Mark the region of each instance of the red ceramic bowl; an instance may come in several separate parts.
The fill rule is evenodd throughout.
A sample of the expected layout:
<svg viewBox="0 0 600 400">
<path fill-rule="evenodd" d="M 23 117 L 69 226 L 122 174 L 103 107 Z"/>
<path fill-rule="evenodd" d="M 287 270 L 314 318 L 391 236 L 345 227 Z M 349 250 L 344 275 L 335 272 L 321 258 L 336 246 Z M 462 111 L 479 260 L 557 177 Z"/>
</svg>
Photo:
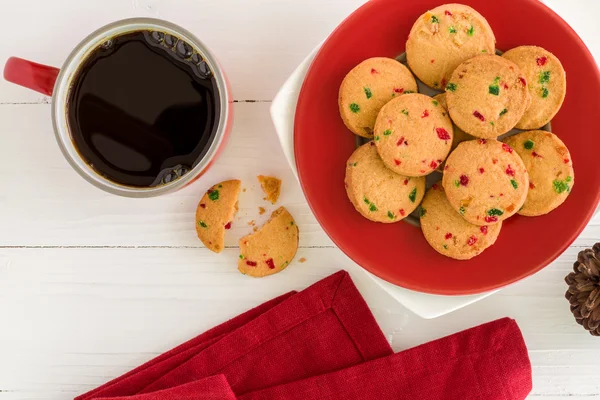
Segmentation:
<svg viewBox="0 0 600 400">
<path fill-rule="evenodd" d="M 314 214 L 333 241 L 358 264 L 386 281 L 413 290 L 435 294 L 458 295 L 481 293 L 507 285 L 535 273 L 556 259 L 577 237 L 592 217 L 600 198 L 600 169 L 598 154 L 600 143 L 596 119 L 600 113 L 600 76 L 596 63 L 584 44 L 568 24 L 538 0 L 466 0 L 462 2 L 479 11 L 489 21 L 496 35 L 498 49 L 505 50 L 521 45 L 537 45 L 548 49 L 560 59 L 567 73 L 568 91 L 563 107 L 552 122 L 552 131 L 564 141 L 570 150 L 574 164 L 576 183 L 570 196 L 562 206 L 546 216 L 531 218 L 517 216 L 506 221 L 497 243 L 481 255 L 469 261 L 457 261 L 440 255 L 429 246 L 418 227 L 402 222 L 387 225 L 370 222 L 357 213 L 347 198 L 344 186 L 345 163 L 355 148 L 355 137 L 344 125 L 339 115 L 337 100 L 339 87 L 344 77 L 355 65 L 370 57 L 383 56 L 394 58 L 403 53 L 406 40 L 413 23 L 424 12 L 445 2 L 438 0 L 371 0 L 355 12 L 336 29 L 320 50 L 307 75 L 300 95 L 295 118 L 295 153 L 301 184 Z"/>
</svg>

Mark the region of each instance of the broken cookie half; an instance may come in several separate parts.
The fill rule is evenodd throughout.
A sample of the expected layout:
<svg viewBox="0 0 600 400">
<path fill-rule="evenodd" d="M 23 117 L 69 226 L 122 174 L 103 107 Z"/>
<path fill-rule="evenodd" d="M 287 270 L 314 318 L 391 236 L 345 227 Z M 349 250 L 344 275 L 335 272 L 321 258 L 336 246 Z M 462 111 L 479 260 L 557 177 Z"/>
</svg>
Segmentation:
<svg viewBox="0 0 600 400">
<path fill-rule="evenodd" d="M 241 253 L 238 262 L 238 268 L 241 273 L 254 277 L 263 277 L 274 274 L 283 270 L 290 264 L 296 254 L 298 248 L 299 232 L 298 228 L 292 216 L 283 206 L 273 212 L 273 213 L 268 221 L 256 232 L 240 239 L 239 245 Z"/>
<path fill-rule="evenodd" d="M 208 190 L 202 198 L 196 210 L 196 229 L 198 237 L 206 247 L 214 252 L 219 253 L 223 250 L 225 231 L 230 229 L 232 221 L 238 209 L 238 197 L 241 186 L 241 180 L 229 180 L 215 185 Z"/>
</svg>

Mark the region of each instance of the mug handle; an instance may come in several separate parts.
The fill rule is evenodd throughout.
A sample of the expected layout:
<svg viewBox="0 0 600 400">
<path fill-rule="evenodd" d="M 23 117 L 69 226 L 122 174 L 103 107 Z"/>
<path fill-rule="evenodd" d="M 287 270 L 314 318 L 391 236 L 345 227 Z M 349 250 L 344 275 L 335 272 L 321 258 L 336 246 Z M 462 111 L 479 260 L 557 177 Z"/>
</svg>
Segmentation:
<svg viewBox="0 0 600 400">
<path fill-rule="evenodd" d="M 4 70 L 4 78 L 5 80 L 49 96 L 52 96 L 55 83 L 60 70 L 53 67 L 36 63 L 23 59 L 15 57 L 11 57 L 6 62 Z"/>
</svg>

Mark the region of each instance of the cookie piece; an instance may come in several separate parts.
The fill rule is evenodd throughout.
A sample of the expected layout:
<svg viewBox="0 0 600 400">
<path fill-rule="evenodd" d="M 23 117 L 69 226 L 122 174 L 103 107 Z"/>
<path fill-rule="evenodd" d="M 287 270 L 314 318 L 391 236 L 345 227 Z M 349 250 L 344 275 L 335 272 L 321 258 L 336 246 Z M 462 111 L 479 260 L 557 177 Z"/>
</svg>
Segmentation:
<svg viewBox="0 0 600 400">
<path fill-rule="evenodd" d="M 280 195 L 282 181 L 276 177 L 259 175 L 257 178 L 259 180 L 262 189 L 266 196 L 263 200 L 269 201 L 273 204 L 276 203 Z"/>
<path fill-rule="evenodd" d="M 452 73 L 460 63 L 483 53 L 494 54 L 496 41 L 491 27 L 483 16 L 470 7 L 458 4 L 447 4 L 435 8 L 422 15 L 414 24 L 409 35 L 406 45 L 407 62 L 415 75 L 428 86 L 438 89 L 443 89 L 450 80 Z"/>
<path fill-rule="evenodd" d="M 523 162 L 517 153 L 508 145 L 495 140 L 480 139 L 461 143 L 453 153 L 448 157 L 443 176 L 443 186 L 449 202 L 455 211 L 462 215 L 469 222 L 476 225 L 491 225 L 507 219 L 518 212 L 525 202 L 529 186 L 529 180 L 527 171 Z"/>
<path fill-rule="evenodd" d="M 284 207 L 281 207 L 273 212 L 269 220 L 256 232 L 241 238 L 239 242 L 240 252 L 238 263 L 238 270 L 242 273 L 254 277 L 263 277 L 277 273 L 286 268 L 292 261 L 297 252 L 299 236 L 299 230 L 292 216 Z"/>
<path fill-rule="evenodd" d="M 385 165 L 393 171 L 399 174 L 413 177 L 424 176 L 436 170 L 439 165 L 445 160 L 451 148 L 453 139 L 453 128 L 452 123 L 443 107 L 440 107 L 438 102 L 430 97 L 420 94 L 407 94 L 391 101 L 382 108 L 375 125 L 375 134 L 374 139 L 378 151 Z"/>
<path fill-rule="evenodd" d="M 495 243 L 501 230 L 501 222 L 490 226 L 485 225 L 480 226 L 469 223 L 456 212 L 449 203 L 440 181 L 432 186 L 427 192 L 421 206 L 420 219 L 421 228 L 427 241 L 437 252 L 448 257 L 459 260 L 468 260 L 480 254 Z"/>
<path fill-rule="evenodd" d="M 520 46 L 505 52 L 502 56 L 518 65 L 528 82 L 529 91 L 531 98 L 531 104 L 521 119 L 517 124 L 515 128 L 527 130 L 540 128 L 550 122 L 560 109 L 564 101 L 566 93 L 566 73 L 559 59 L 547 50 L 536 46 Z"/>
<path fill-rule="evenodd" d="M 238 197 L 241 186 L 241 180 L 229 180 L 212 186 L 203 196 L 196 210 L 196 229 L 198 237 L 204 244 L 209 249 L 214 252 L 219 253 L 224 249 L 224 239 L 225 231 L 230 229 L 232 221 L 238 209 Z"/>
<path fill-rule="evenodd" d="M 386 167 L 381 159 L 372 141 L 358 148 L 347 161 L 345 181 L 347 195 L 357 211 L 366 218 L 374 222 L 391 223 L 397 222 L 403 219 L 415 210 L 424 196 L 426 181 L 425 177 L 408 177 L 397 174 Z"/>
<path fill-rule="evenodd" d="M 455 125 L 453 125 L 453 134 L 454 132 L 453 140 L 450 152 L 454 151 L 459 144 L 465 141 L 475 139 L 474 137 L 468 134 L 459 128 Z M 434 100 L 437 101 L 440 106 L 447 110 L 446 93 L 442 93 L 433 97 Z M 445 165 L 445 161 L 438 167 L 438 171 L 442 172 Z"/>
<path fill-rule="evenodd" d="M 495 138 L 513 129 L 523 115 L 531 100 L 528 89 L 527 81 L 517 65 L 507 59 L 494 55 L 480 55 L 462 63 L 454 72 L 446 87 L 448 110 L 454 123 L 464 131 L 476 137 L 483 138 Z"/>
<path fill-rule="evenodd" d="M 372 138 L 375 121 L 380 109 L 393 98 L 403 94 L 418 91 L 417 83 L 411 72 L 402 64 L 394 59 L 386 58 L 372 58 L 364 61 L 349 72 L 342 83 L 339 92 L 339 108 L 342 119 L 349 130 L 358 135 L 368 138 Z"/>
<path fill-rule="evenodd" d="M 569 195 L 574 184 L 574 169 L 569 151 L 563 142 L 555 135 L 549 132 L 537 130 L 524 132 L 507 138 L 503 141 L 513 148 L 523 161 L 529 175 L 529 191 L 524 205 L 518 214 L 526 216 L 537 216 L 547 214 L 562 204 Z"/>
</svg>

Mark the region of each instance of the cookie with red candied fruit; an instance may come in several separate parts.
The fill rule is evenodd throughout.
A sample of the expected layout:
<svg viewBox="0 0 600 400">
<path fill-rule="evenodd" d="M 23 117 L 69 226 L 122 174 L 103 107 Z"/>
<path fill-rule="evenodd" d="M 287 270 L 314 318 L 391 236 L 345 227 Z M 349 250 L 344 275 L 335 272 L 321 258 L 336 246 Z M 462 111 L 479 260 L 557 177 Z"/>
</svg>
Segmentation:
<svg viewBox="0 0 600 400">
<path fill-rule="evenodd" d="M 237 180 L 229 180 L 212 186 L 204 195 L 198 205 L 196 212 L 196 229 L 198 237 L 204 244 L 209 249 L 214 252 L 219 253 L 223 250 L 225 231 L 231 228 L 232 221 L 238 209 L 238 197 L 241 186 L 241 181 Z"/>
<path fill-rule="evenodd" d="M 443 90 L 456 67 L 463 62 L 479 54 L 495 54 L 495 38 L 492 30 L 486 19 L 474 9 L 465 5 L 455 4 L 447 4 L 435 8 L 420 16 L 414 24 L 410 32 L 406 45 L 407 62 L 412 71 L 427 85 L 434 88 Z"/>
<path fill-rule="evenodd" d="M 495 243 L 499 235 L 502 223 L 480 226 L 469 223 L 456 212 L 449 203 L 440 181 L 432 186 L 427 192 L 421 205 L 420 220 L 421 229 L 427 241 L 436 251 L 445 256 L 459 260 L 468 260 L 480 254 Z"/>
<path fill-rule="evenodd" d="M 400 221 L 415 210 L 421 201 L 425 192 L 426 177 L 409 177 L 398 174 L 387 168 L 381 159 L 372 141 L 357 148 L 347 162 L 346 168 L 345 183 L 347 195 L 357 211 L 366 218 L 374 222 L 393 223 Z"/>
<path fill-rule="evenodd" d="M 566 94 L 566 73 L 559 59 L 550 52 L 540 47 L 534 46 L 520 46 L 507 51 L 502 56 L 518 65 L 528 82 L 528 86 L 531 99 L 531 104 L 515 128 L 526 130 L 541 128 L 553 119 L 563 104 Z"/>
<path fill-rule="evenodd" d="M 525 202 L 518 214 L 526 216 L 537 216 L 547 214 L 562 204 L 568 197 L 574 184 L 574 171 L 571 156 L 566 146 L 557 136 L 550 132 L 537 130 L 523 132 L 505 139 L 504 142 L 512 147 L 520 156 L 524 163 L 529 175 L 529 191 Z"/>
<path fill-rule="evenodd" d="M 524 164 L 518 154 L 508 145 L 492 139 L 479 139 L 461 143 L 452 154 L 448 157 L 443 175 L 443 186 L 449 202 L 453 209 L 469 222 L 479 226 L 496 224 L 516 214 L 525 202 L 529 188 L 529 176 Z"/>
<path fill-rule="evenodd" d="M 453 125 L 444 108 L 439 106 L 438 102 L 430 97 L 422 94 L 407 94 L 391 101 L 382 108 L 377 118 L 375 129 L 374 141 L 380 156 L 387 167 L 401 175 L 416 177 L 427 175 L 436 170 L 447 157 L 453 143 Z"/>
<path fill-rule="evenodd" d="M 241 238 L 239 242 L 240 252 L 238 263 L 238 270 L 242 273 L 254 277 L 263 277 L 277 273 L 286 268 L 292 261 L 296 254 L 298 248 L 299 230 L 292 216 L 284 207 L 281 207 L 273 212 L 270 218 L 259 230 L 254 233 Z"/>
<path fill-rule="evenodd" d="M 342 119 L 349 130 L 361 137 L 372 138 L 375 121 L 380 109 L 388 102 L 394 98 L 407 93 L 416 92 L 418 88 L 414 77 L 407 67 L 394 59 L 378 57 L 365 60 L 350 71 L 344 79 L 339 90 L 339 109 Z"/>
<path fill-rule="evenodd" d="M 464 141 L 476 139 L 470 135 L 463 131 L 455 125 L 453 125 L 453 140 L 451 148 L 451 152 L 455 150 L 458 145 Z M 442 93 L 433 97 L 433 104 L 436 106 L 440 106 L 447 110 L 446 93 Z M 439 171 L 442 171 L 446 163 L 442 163 L 438 168 Z"/>
<path fill-rule="evenodd" d="M 531 101 L 527 80 L 517 65 L 505 58 L 494 55 L 480 55 L 464 62 L 457 67 L 446 87 L 446 99 L 449 112 L 453 122 L 464 131 L 478 138 L 495 138 L 513 129 L 523 116 Z"/>
</svg>

